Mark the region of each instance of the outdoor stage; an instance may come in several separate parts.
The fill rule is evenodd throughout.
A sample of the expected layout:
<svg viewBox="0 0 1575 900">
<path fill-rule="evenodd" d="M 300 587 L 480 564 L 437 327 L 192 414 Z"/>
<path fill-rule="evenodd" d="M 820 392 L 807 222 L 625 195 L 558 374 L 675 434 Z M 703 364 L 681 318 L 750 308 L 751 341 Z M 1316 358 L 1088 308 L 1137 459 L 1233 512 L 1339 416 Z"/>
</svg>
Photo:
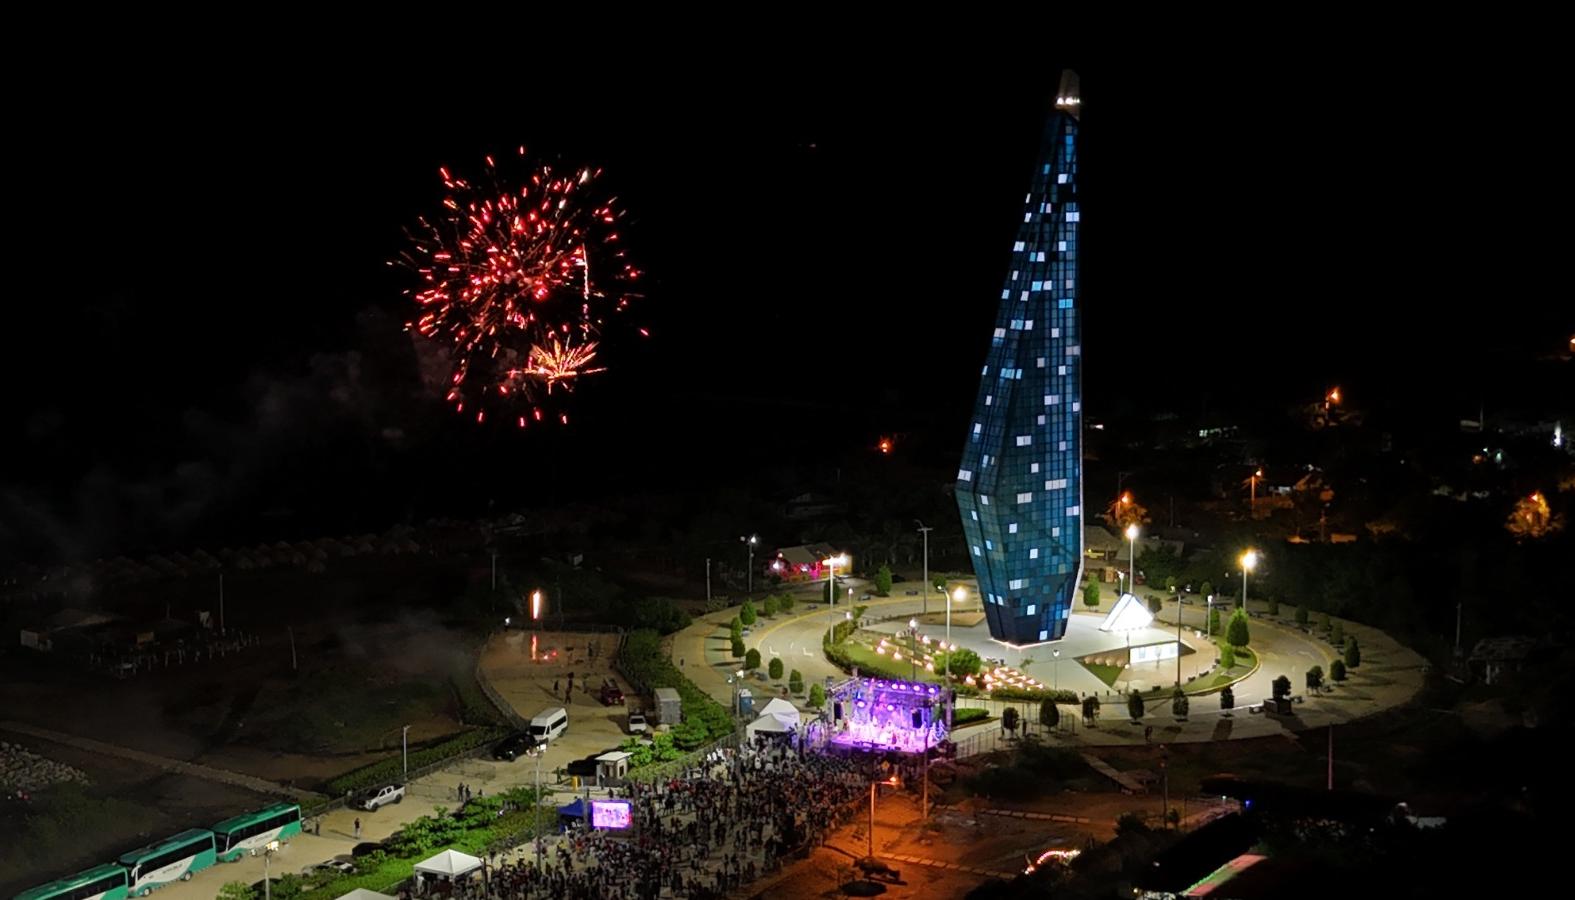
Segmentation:
<svg viewBox="0 0 1575 900">
<path fill-rule="evenodd" d="M 825 741 L 832 748 L 883 753 L 923 754 L 947 740 L 946 715 L 947 696 L 938 685 L 858 677 L 834 685 L 829 693 L 830 721 L 825 727 Z"/>
</svg>

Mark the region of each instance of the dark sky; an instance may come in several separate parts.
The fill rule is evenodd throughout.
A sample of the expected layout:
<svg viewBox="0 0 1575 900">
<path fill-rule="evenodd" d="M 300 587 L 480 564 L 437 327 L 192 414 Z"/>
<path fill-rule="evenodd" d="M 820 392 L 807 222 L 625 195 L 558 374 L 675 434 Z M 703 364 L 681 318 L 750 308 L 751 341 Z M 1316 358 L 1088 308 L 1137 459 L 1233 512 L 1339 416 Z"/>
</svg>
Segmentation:
<svg viewBox="0 0 1575 900">
<path fill-rule="evenodd" d="M 612 472 L 642 483 L 685 482 L 717 464 L 748 467 L 786 456 L 808 463 L 890 430 L 961 437 L 1044 116 L 1063 64 L 1080 68 L 1083 86 L 1087 408 L 1090 414 L 1287 402 L 1338 381 L 1390 399 L 1421 391 L 1444 407 L 1464 403 L 1494 370 L 1498 348 L 1556 347 L 1575 321 L 1556 262 L 1567 234 L 1569 140 L 1550 104 L 1553 72 L 1533 53 L 1487 77 L 1463 59 L 1394 61 L 1379 55 L 1119 59 L 1017 45 L 1013 52 L 874 51 L 851 43 L 814 52 L 653 53 L 589 70 L 507 60 L 371 60 L 163 55 L 104 64 L 99 81 L 73 81 L 20 99 L 10 149 L 13 280 L 5 323 L 6 445 L 18 451 L 0 482 L 0 542 L 65 555 L 187 540 L 191 531 L 380 527 L 392 518 L 529 499 L 535 486 L 559 498 Z M 523 143 L 539 154 L 604 166 L 634 217 L 628 240 L 651 274 L 645 311 L 654 339 L 609 361 L 614 370 L 581 391 L 570 431 L 526 436 L 478 428 L 416 400 L 398 275 L 383 264 L 401 247 L 401 228 L 439 201 L 438 165 L 475 172 L 483 155 Z"/>
</svg>

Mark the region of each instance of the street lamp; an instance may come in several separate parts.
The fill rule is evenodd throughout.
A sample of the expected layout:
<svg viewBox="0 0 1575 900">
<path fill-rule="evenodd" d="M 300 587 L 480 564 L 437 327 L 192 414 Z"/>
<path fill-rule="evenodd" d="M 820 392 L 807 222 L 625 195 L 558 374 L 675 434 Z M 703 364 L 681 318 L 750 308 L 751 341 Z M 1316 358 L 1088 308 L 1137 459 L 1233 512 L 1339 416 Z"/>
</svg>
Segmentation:
<svg viewBox="0 0 1575 900">
<path fill-rule="evenodd" d="M 1250 518 L 1255 520 L 1256 516 L 1255 511 L 1255 498 L 1256 480 L 1263 478 L 1263 471 L 1260 466 L 1249 479 L 1250 485 Z"/>
<path fill-rule="evenodd" d="M 542 871 L 544 847 L 540 826 L 541 796 L 541 759 L 544 754 L 545 748 L 542 744 L 537 744 L 528 751 L 535 759 L 535 785 L 533 826 L 536 838 L 536 867 L 538 876 Z"/>
<path fill-rule="evenodd" d="M 758 541 L 758 536 L 754 535 L 750 535 L 746 537 L 742 536 L 738 539 L 746 544 L 748 552 L 748 561 L 746 575 L 746 593 L 752 593 L 753 553 L 754 548 Z"/>
<path fill-rule="evenodd" d="M 1243 581 L 1242 608 L 1245 609 L 1247 605 L 1247 581 L 1248 573 L 1254 570 L 1258 560 L 1258 557 L 1255 550 L 1248 549 L 1241 558 L 1241 563 L 1243 571 Z"/>
<path fill-rule="evenodd" d="M 950 649 L 946 658 L 944 668 L 947 682 L 949 682 L 949 662 L 950 654 L 955 651 L 950 631 L 951 625 L 951 608 L 953 602 L 960 603 L 964 601 L 967 595 L 965 588 L 959 585 L 952 593 L 946 609 L 946 643 Z"/>
<path fill-rule="evenodd" d="M 1205 618 L 1206 632 L 1206 638 L 1211 638 L 1212 612 L 1212 606 L 1213 594 L 1209 594 L 1206 599 L 1206 614 Z"/>
<path fill-rule="evenodd" d="M 840 565 L 846 567 L 850 561 L 844 553 L 837 556 L 828 558 L 822 561 L 828 568 L 828 602 L 833 609 L 835 605 L 835 568 Z"/>
<path fill-rule="evenodd" d="M 874 828 L 874 817 L 876 790 L 877 784 L 886 784 L 897 787 L 898 782 L 896 776 L 894 775 L 887 779 L 880 781 L 872 781 L 870 785 L 870 803 L 868 837 L 868 857 L 874 858 L 873 832 Z"/>
<path fill-rule="evenodd" d="M 1061 653 L 1060 648 L 1052 648 L 1053 664 L 1053 689 L 1058 691 L 1058 667 L 1059 657 Z"/>
<path fill-rule="evenodd" d="M 264 900 L 271 900 L 271 888 L 269 871 L 271 858 L 273 854 L 277 852 L 280 846 L 279 841 L 275 840 L 267 843 L 264 849 L 265 870 L 264 885 Z"/>
<path fill-rule="evenodd" d="M 910 661 L 912 668 L 912 676 L 911 680 L 916 682 L 917 678 L 916 669 L 916 656 L 917 630 L 918 622 L 917 618 L 910 618 L 909 624 L 910 634 Z"/>
<path fill-rule="evenodd" d="M 405 724 L 402 728 L 402 756 L 403 778 L 408 781 L 408 732 L 411 726 Z"/>
<path fill-rule="evenodd" d="M 930 581 L 928 573 L 928 534 L 934 528 L 924 526 L 923 521 L 915 520 L 918 525 L 918 530 L 923 538 L 923 598 L 921 606 L 921 613 L 927 614 L 928 595 L 931 589 Z"/>
<path fill-rule="evenodd" d="M 1126 526 L 1125 535 L 1129 541 L 1130 548 L 1129 557 L 1129 579 L 1128 592 L 1135 595 L 1136 591 L 1135 570 L 1135 540 L 1139 533 L 1139 528 L 1135 522 Z"/>
</svg>

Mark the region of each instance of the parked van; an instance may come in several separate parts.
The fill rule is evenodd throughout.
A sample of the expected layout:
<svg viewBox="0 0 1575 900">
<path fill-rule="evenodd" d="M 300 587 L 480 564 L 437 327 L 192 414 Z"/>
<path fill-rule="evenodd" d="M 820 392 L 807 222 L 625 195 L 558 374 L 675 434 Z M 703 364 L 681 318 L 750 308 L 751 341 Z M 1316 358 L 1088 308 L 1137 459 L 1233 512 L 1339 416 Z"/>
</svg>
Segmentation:
<svg viewBox="0 0 1575 900">
<path fill-rule="evenodd" d="M 538 741 L 545 742 L 555 739 L 566 731 L 568 723 L 568 717 L 566 709 L 559 707 L 555 707 L 543 711 L 530 720 L 529 734 Z"/>
</svg>

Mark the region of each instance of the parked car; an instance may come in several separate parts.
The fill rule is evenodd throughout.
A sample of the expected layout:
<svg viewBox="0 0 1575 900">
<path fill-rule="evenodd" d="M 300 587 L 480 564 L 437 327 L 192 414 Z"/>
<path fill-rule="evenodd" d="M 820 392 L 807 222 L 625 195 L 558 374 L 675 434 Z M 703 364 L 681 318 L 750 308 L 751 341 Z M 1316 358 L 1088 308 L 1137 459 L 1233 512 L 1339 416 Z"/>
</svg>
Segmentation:
<svg viewBox="0 0 1575 900">
<path fill-rule="evenodd" d="M 525 754 L 536 746 L 537 741 L 530 733 L 521 731 L 505 738 L 494 747 L 493 758 L 497 760 L 512 761 Z"/>
<path fill-rule="evenodd" d="M 407 789 L 401 784 L 387 784 L 368 791 L 360 803 L 360 808 L 369 811 L 374 811 L 385 805 L 401 803 Z"/>
<path fill-rule="evenodd" d="M 611 678 L 604 680 L 599 693 L 599 699 L 603 705 L 623 705 L 625 701 L 624 693 Z"/>
<path fill-rule="evenodd" d="M 631 710 L 628 716 L 628 730 L 630 734 L 642 734 L 648 731 L 648 727 L 645 718 L 642 712 L 638 710 Z"/>
<path fill-rule="evenodd" d="M 337 857 L 305 867 L 302 871 L 302 876 L 310 876 L 320 871 L 347 874 L 354 872 L 355 867 L 350 857 L 344 856 Z"/>
<path fill-rule="evenodd" d="M 353 847 L 350 855 L 353 859 L 363 857 L 375 852 L 387 850 L 382 842 L 363 842 L 357 844 Z"/>
</svg>

